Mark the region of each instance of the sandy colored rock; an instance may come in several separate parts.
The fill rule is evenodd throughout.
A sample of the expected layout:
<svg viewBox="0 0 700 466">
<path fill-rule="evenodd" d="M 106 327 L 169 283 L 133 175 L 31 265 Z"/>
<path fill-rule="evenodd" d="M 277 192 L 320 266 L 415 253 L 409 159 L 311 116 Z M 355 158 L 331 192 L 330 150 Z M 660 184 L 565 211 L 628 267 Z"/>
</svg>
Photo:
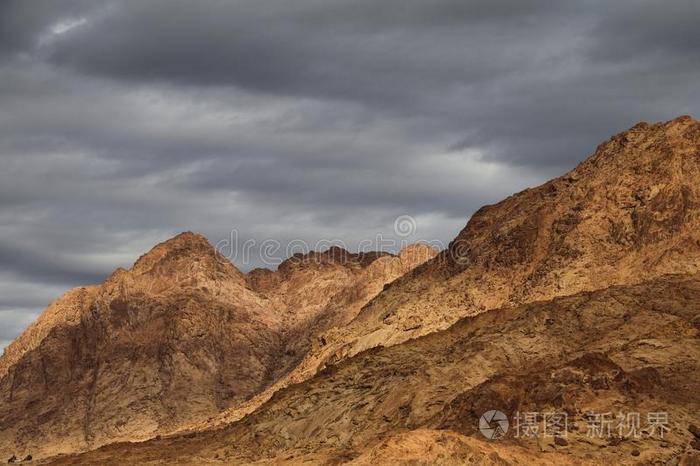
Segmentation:
<svg viewBox="0 0 700 466">
<path fill-rule="evenodd" d="M 409 432 L 394 435 L 347 464 L 355 466 L 372 466 L 386 464 L 409 465 L 432 465 L 459 466 L 467 464 L 475 464 L 492 466 L 525 464 L 552 465 L 581 465 L 585 463 L 560 454 L 538 455 L 520 447 L 488 442 L 462 435 L 451 431 L 426 429 L 417 429 Z"/>
</svg>

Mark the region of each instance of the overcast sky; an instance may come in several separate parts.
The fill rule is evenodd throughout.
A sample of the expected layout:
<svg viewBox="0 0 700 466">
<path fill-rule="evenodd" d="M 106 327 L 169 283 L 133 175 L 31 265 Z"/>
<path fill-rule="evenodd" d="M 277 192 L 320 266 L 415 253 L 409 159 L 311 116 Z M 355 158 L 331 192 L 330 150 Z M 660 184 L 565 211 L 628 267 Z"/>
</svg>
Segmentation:
<svg viewBox="0 0 700 466">
<path fill-rule="evenodd" d="M 700 3 L 696 0 L 547 1 L 543 0 L 189 0 L 1 0 L 0 11 L 0 348 L 22 331 L 48 303 L 73 286 L 100 282 L 117 266 L 127 266 L 156 243 L 184 230 L 202 231 L 215 245 L 232 237 L 241 242 L 342 240 L 351 248 L 380 234 L 393 239 L 395 218 L 408 215 L 416 221 L 406 240 L 451 240 L 477 208 L 567 171 L 591 153 L 599 142 L 637 122 L 667 120 L 682 114 L 700 115 Z M 254 250 L 251 259 L 233 258 L 244 271 L 261 263 Z"/>
</svg>

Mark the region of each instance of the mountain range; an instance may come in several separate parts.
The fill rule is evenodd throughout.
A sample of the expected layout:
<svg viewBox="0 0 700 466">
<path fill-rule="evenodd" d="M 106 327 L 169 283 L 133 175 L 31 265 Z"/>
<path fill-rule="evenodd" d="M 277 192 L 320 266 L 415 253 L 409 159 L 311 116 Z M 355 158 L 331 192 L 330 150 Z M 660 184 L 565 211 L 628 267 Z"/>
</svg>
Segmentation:
<svg viewBox="0 0 700 466">
<path fill-rule="evenodd" d="M 667 122 L 636 125 L 601 144 L 590 157 L 565 175 L 477 211 L 445 251 L 418 244 L 397 253 L 351 253 L 339 248 L 292 256 L 275 270 L 258 269 L 243 274 L 200 235 L 186 232 L 156 246 L 127 270 L 117 269 L 104 283 L 75 289 L 58 299 L 6 349 L 0 361 L 0 454 L 53 464 L 469 464 L 699 464 L 700 460 L 700 145 L 700 123 L 688 116 Z M 564 431 L 552 436 L 485 438 L 479 428 L 481 415 L 495 409 L 506 414 L 564 412 L 568 421 Z M 641 431 L 639 436 L 589 436 L 587 430 L 591 413 L 665 414 L 664 432 Z"/>
</svg>

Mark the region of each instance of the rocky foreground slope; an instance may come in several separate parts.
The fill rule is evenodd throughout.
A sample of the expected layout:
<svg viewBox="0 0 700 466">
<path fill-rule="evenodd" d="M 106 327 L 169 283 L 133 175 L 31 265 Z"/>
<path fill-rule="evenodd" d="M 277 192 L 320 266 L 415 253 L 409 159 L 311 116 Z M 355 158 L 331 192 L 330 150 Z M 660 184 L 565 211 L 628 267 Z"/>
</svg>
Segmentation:
<svg viewBox="0 0 700 466">
<path fill-rule="evenodd" d="M 58 458 L 52 465 L 85 464 L 120 465 L 126 457 L 131 464 L 335 464 L 346 462 L 361 464 L 529 464 L 689 464 L 700 459 L 700 409 L 700 275 L 673 275 L 636 285 L 622 286 L 493 311 L 462 319 L 446 330 L 388 348 L 375 348 L 326 369 L 308 381 L 280 391 L 254 413 L 227 427 L 142 443 L 113 445 L 76 457 Z M 558 413 L 567 415 L 566 426 L 551 436 L 517 437 L 513 417 L 517 412 Z M 639 435 L 612 426 L 610 434 L 590 434 L 592 413 L 640 414 Z M 477 431 L 479 416 L 493 408 L 508 414 L 513 424 L 503 439 L 488 441 Z M 663 424 L 650 424 L 649 414 L 665 414 Z"/>
<path fill-rule="evenodd" d="M 38 457 L 93 448 L 113 441 L 146 439 L 196 424 L 251 399 L 293 368 L 302 359 L 318 332 L 351 320 L 363 305 L 391 281 L 437 253 L 430 248 L 418 245 L 410 247 L 397 256 L 383 253 L 351 254 L 339 248 L 292 257 L 274 272 L 257 270 L 246 276 L 215 251 L 203 236 L 186 232 L 159 245 L 138 260 L 131 270 L 116 270 L 103 285 L 74 289 L 49 307 L 33 325 L 8 348 L 0 361 L 0 452 Z"/>
</svg>

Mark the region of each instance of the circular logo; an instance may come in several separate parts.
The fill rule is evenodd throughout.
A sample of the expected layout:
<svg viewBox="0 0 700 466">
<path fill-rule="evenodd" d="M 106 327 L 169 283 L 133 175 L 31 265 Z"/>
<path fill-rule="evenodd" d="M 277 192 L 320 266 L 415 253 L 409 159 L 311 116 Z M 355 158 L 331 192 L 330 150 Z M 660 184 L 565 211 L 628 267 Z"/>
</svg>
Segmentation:
<svg viewBox="0 0 700 466">
<path fill-rule="evenodd" d="M 489 410 L 483 414 L 479 420 L 479 429 L 482 435 L 490 440 L 496 440 L 505 436 L 509 427 L 509 422 L 507 416 L 502 412 L 495 410 Z"/>
<path fill-rule="evenodd" d="M 400 237 L 407 237 L 413 235 L 416 231 L 417 228 L 416 221 L 413 217 L 407 215 L 403 215 L 396 218 L 394 224 L 394 232 Z"/>
</svg>

